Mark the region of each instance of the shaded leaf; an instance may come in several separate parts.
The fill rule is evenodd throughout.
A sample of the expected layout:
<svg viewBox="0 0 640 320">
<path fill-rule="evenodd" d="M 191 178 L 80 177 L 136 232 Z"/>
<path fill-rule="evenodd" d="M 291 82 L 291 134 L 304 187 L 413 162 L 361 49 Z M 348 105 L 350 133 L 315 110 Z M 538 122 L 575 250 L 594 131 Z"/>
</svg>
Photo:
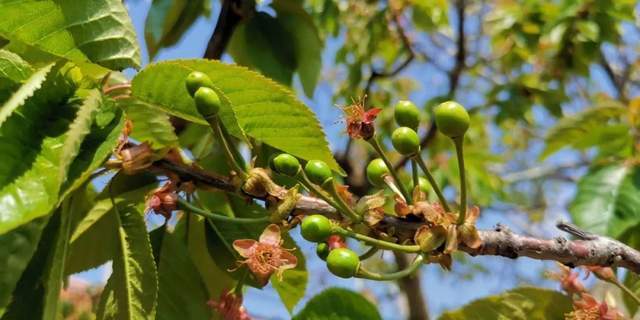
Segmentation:
<svg viewBox="0 0 640 320">
<path fill-rule="evenodd" d="M 323 43 L 320 38 L 317 30 L 311 17 L 298 2 L 287 0 L 277 0 L 272 3 L 272 7 L 276 10 L 277 15 L 277 19 L 283 27 L 293 38 L 293 46 L 295 51 L 296 69 L 298 75 L 305 93 L 308 97 L 312 97 L 320 74 L 321 64 L 321 58 Z"/>
<path fill-rule="evenodd" d="M 39 49 L 45 52 L 77 62 L 91 61 L 106 67 L 119 70 L 129 67 L 140 67 L 140 54 L 133 27 L 122 1 L 118 0 L 77 1 L 67 0 L 50 0 L 44 1 L 28 0 L 22 1 L 0 0 L 0 10 L 3 14 L 3 18 L 0 22 L 0 35 L 10 40 L 16 40 Z"/>
<path fill-rule="evenodd" d="M 187 227 L 183 219 L 172 233 L 166 232 L 162 239 L 160 251 L 160 261 L 158 267 L 159 287 L 157 319 L 209 319 L 211 315 L 211 310 L 206 303 L 209 299 L 209 295 L 198 270 L 194 264 L 187 248 Z"/>
<path fill-rule="evenodd" d="M 498 295 L 482 298 L 474 301 L 455 311 L 446 312 L 437 319 L 442 320 L 467 319 L 498 319 L 529 320 L 564 319 L 564 314 L 570 312 L 572 308 L 572 303 L 571 299 L 562 293 L 545 289 L 530 287 L 521 287 Z"/>
<path fill-rule="evenodd" d="M 366 319 L 371 320 L 382 319 L 377 309 L 374 305 L 361 295 L 353 291 L 340 288 L 329 288 L 310 299 L 302 310 L 292 318 L 295 320 L 309 319 L 320 320 L 337 320 Z"/>
<path fill-rule="evenodd" d="M 2 106 L 0 109 L 0 127 L 8 117 L 18 108 L 24 104 L 27 99 L 33 95 L 35 91 L 39 89 L 46 79 L 47 75 L 53 66 L 53 64 L 49 64 L 36 72 L 16 91 L 12 95 Z"/>
<path fill-rule="evenodd" d="M 47 214 L 58 204 L 61 187 L 65 180 L 67 171 L 74 157 L 67 156 L 62 152 L 77 154 L 80 143 L 88 133 L 87 128 L 91 126 L 93 117 L 98 106 L 91 99 L 79 105 L 82 100 L 70 99 L 72 88 L 56 70 L 47 79 L 43 86 L 20 108 L 20 112 L 13 113 L 0 128 L 0 146 L 3 151 L 0 155 L 0 163 L 4 163 L 0 170 L 0 230 L 1 234 L 33 219 Z"/>
<path fill-rule="evenodd" d="M 117 215 L 118 227 L 118 251 L 113 260 L 113 272 L 102 294 L 100 305 L 98 311 L 98 319 L 151 319 L 155 317 L 158 288 L 157 272 L 152 253 L 150 242 L 142 215 L 132 206 L 119 206 Z"/>
<path fill-rule="evenodd" d="M 284 27 L 279 19 L 264 12 L 258 12 L 243 23 L 237 26 L 229 43 L 228 51 L 233 57 L 235 62 L 259 71 L 264 75 L 286 85 L 291 84 L 293 74 L 297 66 L 295 48 L 290 44 L 295 43 L 293 35 Z"/>
<path fill-rule="evenodd" d="M 191 27 L 197 18 L 203 15 L 209 15 L 210 11 L 210 1 L 204 0 L 154 0 L 148 13 L 145 24 L 145 39 L 150 59 L 152 61 L 160 48 L 171 46 L 178 42 L 188 28 Z"/>
<path fill-rule="evenodd" d="M 13 290 L 36 250 L 43 230 L 48 221 L 48 217 L 43 217 L 34 220 L 0 236 L 0 270 L 4 270 L 0 274 L 0 309 L 7 306 L 10 301 Z"/>
</svg>

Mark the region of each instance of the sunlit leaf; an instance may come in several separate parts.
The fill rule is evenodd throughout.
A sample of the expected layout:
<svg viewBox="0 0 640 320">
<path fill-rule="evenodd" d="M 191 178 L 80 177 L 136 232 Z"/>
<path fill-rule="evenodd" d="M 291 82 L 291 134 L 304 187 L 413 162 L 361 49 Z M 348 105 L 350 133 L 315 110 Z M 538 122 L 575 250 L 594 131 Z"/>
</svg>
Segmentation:
<svg viewBox="0 0 640 320">
<path fill-rule="evenodd" d="M 133 27 L 123 3 L 119 0 L 74 1 L 70 0 L 49 0 L 45 1 L 27 0 L 23 1 L 1 0 L 0 5 L 0 10 L 3 14 L 3 18 L 0 22 L 0 35 L 10 40 L 16 40 L 37 48 L 45 52 L 77 62 L 90 61 L 112 69 L 124 69 L 128 67 L 140 67 L 140 54 Z"/>
</svg>

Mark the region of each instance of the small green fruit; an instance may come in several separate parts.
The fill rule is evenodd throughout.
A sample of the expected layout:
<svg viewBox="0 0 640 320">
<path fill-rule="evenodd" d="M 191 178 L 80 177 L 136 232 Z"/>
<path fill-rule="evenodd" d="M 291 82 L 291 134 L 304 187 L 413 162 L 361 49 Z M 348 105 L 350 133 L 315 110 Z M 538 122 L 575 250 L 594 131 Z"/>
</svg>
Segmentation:
<svg viewBox="0 0 640 320">
<path fill-rule="evenodd" d="M 192 71 L 187 77 L 185 81 L 186 87 L 190 95 L 194 96 L 197 90 L 202 87 L 206 87 L 210 88 L 214 86 L 212 82 L 208 76 L 204 73 L 197 71 Z"/>
<path fill-rule="evenodd" d="M 389 169 L 381 158 L 376 158 L 369 163 L 366 169 L 367 178 L 372 185 L 379 187 L 385 184 L 384 180 L 384 176 L 389 174 Z"/>
<path fill-rule="evenodd" d="M 346 278 L 350 278 L 354 276 L 357 272 L 360 264 L 360 260 L 357 254 L 353 251 L 349 249 L 345 248 L 336 248 L 338 249 L 331 250 L 327 258 L 327 265 L 330 272 L 339 277 Z"/>
<path fill-rule="evenodd" d="M 394 112 L 394 116 L 396 123 L 400 126 L 408 127 L 414 129 L 414 130 L 418 128 L 420 121 L 420 113 L 418 108 L 415 104 L 410 101 L 406 100 L 400 100 L 395 106 Z"/>
<path fill-rule="evenodd" d="M 283 153 L 273 158 L 272 163 L 274 169 L 279 173 L 290 176 L 295 176 L 299 172 L 300 168 L 300 164 L 297 158 L 287 153 Z"/>
<path fill-rule="evenodd" d="M 421 191 L 428 194 L 431 188 L 429 183 L 428 180 L 423 177 L 419 177 L 418 179 L 418 183 L 420 190 Z"/>
<path fill-rule="evenodd" d="M 332 228 L 330 220 L 325 216 L 316 214 L 305 217 L 302 221 L 301 226 L 301 233 L 303 238 L 309 241 L 314 242 L 321 242 L 326 240 L 330 236 L 332 232 Z"/>
<path fill-rule="evenodd" d="M 470 124 L 470 118 L 465 108 L 455 101 L 447 101 L 435 107 L 434 111 L 436 124 L 439 131 L 448 136 L 454 138 L 463 136 L 468 129 Z"/>
<path fill-rule="evenodd" d="M 320 160 L 311 160 L 307 162 L 305 168 L 305 172 L 311 182 L 318 185 L 322 185 L 325 181 L 333 177 L 330 169 L 326 163 Z"/>
<path fill-rule="evenodd" d="M 411 155 L 419 152 L 420 148 L 420 140 L 416 132 L 412 129 L 408 127 L 400 127 L 395 130 L 392 134 L 392 143 L 395 149 L 400 153 L 404 155 Z"/>
<path fill-rule="evenodd" d="M 200 87 L 196 92 L 194 96 L 194 100 L 198 111 L 205 119 L 217 115 L 220 109 L 221 102 L 217 94 L 213 89 L 206 87 Z"/>
<path fill-rule="evenodd" d="M 329 245 L 326 243 L 319 243 L 316 248 L 316 253 L 319 258 L 325 261 L 326 261 L 327 257 L 328 256 L 330 252 Z"/>
</svg>

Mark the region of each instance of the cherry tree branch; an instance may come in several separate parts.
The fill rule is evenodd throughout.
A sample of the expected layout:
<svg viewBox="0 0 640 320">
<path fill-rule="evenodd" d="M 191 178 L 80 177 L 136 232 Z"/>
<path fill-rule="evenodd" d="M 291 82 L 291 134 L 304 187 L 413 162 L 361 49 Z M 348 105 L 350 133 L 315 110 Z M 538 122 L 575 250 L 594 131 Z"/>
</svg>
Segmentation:
<svg viewBox="0 0 640 320">
<path fill-rule="evenodd" d="M 625 268 L 640 275 L 640 252 L 614 239 L 585 232 L 570 224 L 562 222 L 556 226 L 578 239 L 572 241 L 562 237 L 551 239 L 544 239 L 516 234 L 506 227 L 501 225 L 496 226 L 493 230 L 480 230 L 479 234 L 483 245 L 475 249 L 460 245 L 459 249 L 472 256 L 484 255 L 501 256 L 514 259 L 521 257 L 528 257 L 533 259 L 557 261 L 569 266 L 593 265 L 608 267 L 618 267 Z M 183 181 L 190 181 L 200 186 L 213 188 L 228 192 L 242 193 L 227 178 L 214 175 L 207 172 L 184 165 L 179 165 L 166 160 L 154 161 L 154 168 L 177 175 Z M 294 206 L 296 210 L 326 214 L 335 214 L 336 210 L 323 200 L 303 194 Z M 398 229 L 414 231 L 422 225 L 418 222 L 412 222 L 386 215 L 381 223 Z"/>
</svg>

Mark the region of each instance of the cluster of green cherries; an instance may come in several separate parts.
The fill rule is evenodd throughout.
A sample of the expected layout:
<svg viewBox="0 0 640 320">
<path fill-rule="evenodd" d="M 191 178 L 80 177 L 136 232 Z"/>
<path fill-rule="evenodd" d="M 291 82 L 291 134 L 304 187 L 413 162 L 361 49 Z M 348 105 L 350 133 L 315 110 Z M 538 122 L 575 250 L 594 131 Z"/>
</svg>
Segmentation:
<svg viewBox="0 0 640 320">
<path fill-rule="evenodd" d="M 384 280 L 406 275 L 414 271 L 425 258 L 420 254 L 408 269 L 386 277 L 363 269 L 360 265 L 361 260 L 368 257 L 379 248 L 394 250 L 393 244 L 368 237 L 343 228 L 323 215 L 314 214 L 305 217 L 301 224 L 301 233 L 304 239 L 318 243 L 317 250 L 318 256 L 327 262 L 327 266 L 331 273 L 342 278 L 358 277 L 377 280 Z M 363 220 L 338 194 L 331 170 L 327 164 L 319 160 L 309 160 L 303 169 L 297 157 L 284 153 L 273 158 L 271 163 L 272 169 L 281 174 L 296 178 L 301 184 L 334 207 L 353 223 L 359 223 Z M 394 149 L 412 160 L 414 186 L 418 185 L 421 191 L 426 193 L 430 187 L 434 189 L 445 209 L 449 209 L 438 187 L 425 164 L 420 157 L 420 140 L 416 131 L 419 125 L 420 111 L 411 101 L 400 101 L 395 105 L 394 116 L 399 126 L 390 136 Z M 464 163 L 462 157 L 462 139 L 469 127 L 470 119 L 464 107 L 452 100 L 441 104 L 434 108 L 435 121 L 439 131 L 453 140 L 456 147 L 461 173 L 462 188 L 460 221 L 464 220 L 466 189 L 464 183 Z M 369 142 L 380 156 L 369 163 L 366 169 L 366 174 L 370 183 L 377 187 L 388 186 L 404 199 L 410 201 L 409 195 L 398 179 L 389 162 L 374 136 Z M 373 246 L 371 250 L 361 256 L 352 250 L 342 247 L 331 248 L 327 243 L 329 237 L 336 234 L 361 240 Z M 406 252 L 420 253 L 418 246 L 398 246 Z M 420 166 L 426 174 L 427 179 L 417 176 L 416 164 Z"/>
</svg>

